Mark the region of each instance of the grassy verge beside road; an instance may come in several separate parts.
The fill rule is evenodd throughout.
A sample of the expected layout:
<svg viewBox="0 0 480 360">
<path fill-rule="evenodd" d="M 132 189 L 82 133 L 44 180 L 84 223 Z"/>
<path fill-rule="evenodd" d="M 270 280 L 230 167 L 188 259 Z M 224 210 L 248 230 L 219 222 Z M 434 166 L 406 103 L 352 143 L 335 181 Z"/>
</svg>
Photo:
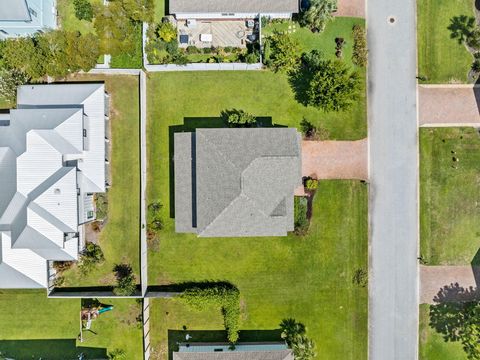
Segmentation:
<svg viewBox="0 0 480 360">
<path fill-rule="evenodd" d="M 139 157 L 139 86 L 138 77 L 130 76 L 76 76 L 73 80 L 84 81 L 104 80 L 106 84 L 106 90 L 111 95 L 110 101 L 111 149 L 110 153 L 111 187 L 108 191 L 108 209 L 107 222 L 97 238 L 105 256 L 105 261 L 95 269 L 87 276 L 81 275 L 76 266 L 64 274 L 65 280 L 65 286 L 92 286 L 113 285 L 115 281 L 113 270 L 114 265 L 120 263 L 129 263 L 137 275 L 139 274 L 139 229 L 140 183 L 139 176 L 140 172 Z"/>
<path fill-rule="evenodd" d="M 451 32 L 448 28 L 453 17 L 464 15 L 470 17 L 474 16 L 474 0 L 419 0 L 417 3 L 417 23 L 418 51 L 418 75 L 426 78 L 426 83 L 442 83 L 459 82 L 463 83 L 467 82 L 467 74 L 470 68 L 473 59 L 471 55 L 463 44 L 459 44 L 457 40 L 451 38 Z"/>
<path fill-rule="evenodd" d="M 0 295 L 0 323 L 9 325 L 0 327 L 0 355 L 8 358 L 23 359 L 37 359 L 41 358 L 55 360 L 76 359 L 79 354 L 83 353 L 87 359 L 98 358 L 106 358 L 108 353 L 116 349 L 124 350 L 127 359 L 142 359 L 142 330 L 137 324 L 136 318 L 140 312 L 141 307 L 135 300 L 105 299 L 99 299 L 102 303 L 115 306 L 113 310 L 100 315 L 97 319 L 93 320 L 91 328 L 92 332 L 84 331 L 84 340 L 81 344 L 77 339 L 80 331 L 80 320 L 81 301 L 77 299 L 48 299 L 45 290 L 1 290 Z"/>
<path fill-rule="evenodd" d="M 420 196 L 421 254 L 428 265 L 469 265 L 479 249 L 480 231 L 480 194 L 478 190 L 480 182 L 480 171 L 478 165 L 480 161 L 480 137 L 478 131 L 473 128 L 422 128 L 420 132 Z"/>
<path fill-rule="evenodd" d="M 268 330 L 277 329 L 281 320 L 287 317 L 293 317 L 307 326 L 309 335 L 317 345 L 318 359 L 367 359 L 367 288 L 355 283 L 352 276 L 359 270 L 367 270 L 367 246 L 368 242 L 367 219 L 367 185 L 357 181 L 321 181 L 313 205 L 313 217 L 308 235 L 301 237 L 291 234 L 286 237 L 246 238 L 198 238 L 192 234 L 178 234 L 174 232 L 174 222 L 165 214 L 165 228 L 160 235 L 159 251 L 149 251 L 149 280 L 153 285 L 210 279 L 230 281 L 238 287 L 241 293 L 242 319 L 242 329 Z M 190 311 L 174 299 L 153 301 L 151 317 L 152 346 L 162 359 L 166 359 L 169 330 L 181 330 L 184 324 L 188 330 L 222 330 L 222 319 L 218 309 L 198 313 Z M 150 179 L 154 182 L 162 180 L 161 192 L 155 195 L 166 194 L 161 198 L 164 205 L 168 204 L 168 188 L 165 177 L 157 173 L 159 177 Z"/>
<path fill-rule="evenodd" d="M 429 313 L 430 306 L 423 303 L 420 307 L 420 312 L 419 317 L 420 321 L 419 328 L 419 360 L 467 360 L 467 356 L 463 350 L 462 345 L 458 342 L 445 342 L 441 334 L 439 334 L 433 329 L 429 325 L 430 318 Z"/>
</svg>

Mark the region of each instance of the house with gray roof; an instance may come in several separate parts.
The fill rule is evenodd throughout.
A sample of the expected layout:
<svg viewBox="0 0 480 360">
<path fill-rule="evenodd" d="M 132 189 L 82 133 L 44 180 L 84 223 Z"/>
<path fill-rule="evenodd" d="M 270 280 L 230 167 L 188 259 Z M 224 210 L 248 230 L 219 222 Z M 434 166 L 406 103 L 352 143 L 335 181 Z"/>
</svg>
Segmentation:
<svg viewBox="0 0 480 360">
<path fill-rule="evenodd" d="M 180 343 L 178 352 L 173 352 L 173 360 L 294 360 L 293 352 L 283 343 L 237 343 L 233 349 L 230 344 L 222 343 Z"/>
<path fill-rule="evenodd" d="M 299 13 L 299 0 L 237 0 L 233 1 L 229 0 L 169 0 L 169 12 L 178 19 L 214 19 L 218 20 L 225 19 L 249 19 L 258 18 L 259 14 L 273 18 L 283 18 L 288 19 L 295 13 Z"/>
<path fill-rule="evenodd" d="M 185 233 L 195 233 L 202 237 L 282 236 L 286 236 L 288 231 L 294 231 L 294 190 L 302 184 L 301 165 L 301 135 L 293 128 L 223 128 L 219 129 L 198 129 L 194 132 L 174 133 L 175 220 L 176 232 Z"/>
<path fill-rule="evenodd" d="M 47 288 L 47 261 L 76 261 L 83 244 L 82 224 L 95 220 L 94 193 L 105 191 L 107 185 L 106 168 L 106 122 L 108 118 L 108 103 L 103 83 L 28 85 L 17 88 L 17 108 L 0 116 L 0 210 L 0 288 Z"/>
<path fill-rule="evenodd" d="M 32 35 L 38 31 L 43 31 L 47 29 L 53 29 L 57 28 L 56 0 L 0 0 L 0 39 L 5 38 Z"/>
</svg>

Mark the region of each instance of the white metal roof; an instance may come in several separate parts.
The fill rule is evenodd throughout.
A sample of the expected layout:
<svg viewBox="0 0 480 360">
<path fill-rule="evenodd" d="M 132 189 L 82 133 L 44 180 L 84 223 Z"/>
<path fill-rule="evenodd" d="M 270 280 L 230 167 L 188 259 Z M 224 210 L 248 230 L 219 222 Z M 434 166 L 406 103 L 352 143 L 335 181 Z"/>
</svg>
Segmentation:
<svg viewBox="0 0 480 360">
<path fill-rule="evenodd" d="M 9 124 L 0 127 L 0 187 L 3 191 L 0 195 L 0 288 L 46 287 L 46 260 L 75 260 L 78 256 L 78 238 L 66 239 L 65 234 L 78 232 L 79 222 L 78 189 L 82 192 L 100 192 L 105 190 L 105 101 L 103 84 L 36 85 L 19 87 L 18 108 L 11 111 Z"/>
</svg>

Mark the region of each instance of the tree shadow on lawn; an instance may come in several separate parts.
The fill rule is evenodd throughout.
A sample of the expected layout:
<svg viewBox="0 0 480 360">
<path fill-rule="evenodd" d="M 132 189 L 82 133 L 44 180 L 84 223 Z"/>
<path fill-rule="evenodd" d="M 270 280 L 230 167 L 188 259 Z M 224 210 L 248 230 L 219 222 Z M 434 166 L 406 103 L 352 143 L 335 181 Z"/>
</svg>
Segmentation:
<svg viewBox="0 0 480 360">
<path fill-rule="evenodd" d="M 194 132 L 199 128 L 228 128 L 228 127 L 224 120 L 220 117 L 185 117 L 183 125 L 175 125 L 169 126 L 169 178 L 170 214 L 170 218 L 175 218 L 175 208 L 174 204 L 175 194 L 175 186 L 174 182 L 175 177 L 174 170 L 174 134 L 180 132 Z M 272 117 L 256 116 L 257 123 L 257 127 L 286 127 L 278 124 L 272 124 Z"/>
<path fill-rule="evenodd" d="M 81 354 L 83 353 L 86 359 L 107 359 L 107 348 L 79 347 L 76 346 L 76 339 L 49 339 L 45 340 L 41 339 L 38 340 L 0 340 L 0 351 L 1 355 L 7 358 L 22 359 L 32 358 L 39 359 L 41 358 L 54 360 L 75 359 Z"/>
<path fill-rule="evenodd" d="M 450 32 L 450 38 L 457 40 L 458 44 L 463 44 L 468 38 L 475 26 L 475 17 L 470 17 L 466 15 L 458 15 L 460 16 L 455 16 L 450 19 L 450 23 L 447 28 Z"/>
<path fill-rule="evenodd" d="M 178 351 L 179 343 L 185 343 L 189 342 L 196 343 L 228 343 L 227 336 L 227 332 L 224 330 L 189 330 L 187 324 L 183 325 L 184 330 L 168 330 L 168 342 L 169 360 L 172 360 L 174 351 Z M 281 329 L 273 329 L 269 330 L 240 330 L 239 335 L 240 343 L 253 342 L 257 343 L 274 342 L 283 342 L 281 335 Z M 190 340 L 186 340 L 187 333 L 190 337 Z"/>
</svg>

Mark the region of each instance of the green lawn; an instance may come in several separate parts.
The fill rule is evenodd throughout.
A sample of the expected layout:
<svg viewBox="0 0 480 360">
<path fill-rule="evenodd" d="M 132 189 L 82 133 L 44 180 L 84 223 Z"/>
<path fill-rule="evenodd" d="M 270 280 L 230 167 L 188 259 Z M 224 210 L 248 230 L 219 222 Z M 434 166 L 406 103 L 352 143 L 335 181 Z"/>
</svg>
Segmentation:
<svg viewBox="0 0 480 360">
<path fill-rule="evenodd" d="M 65 274 L 66 281 L 65 286 L 92 286 L 113 285 L 115 281 L 112 270 L 115 264 L 125 262 L 131 264 L 135 273 L 139 275 L 139 205 L 140 197 L 139 132 L 139 110 L 138 77 L 130 76 L 79 76 L 72 79 L 77 81 L 98 80 L 105 80 L 107 91 L 110 95 L 111 149 L 110 161 L 112 186 L 108 191 L 108 222 L 100 234 L 100 245 L 105 255 L 105 262 L 87 276 L 81 276 L 75 267 Z"/>
<path fill-rule="evenodd" d="M 480 171 L 478 165 L 480 161 L 480 137 L 478 131 L 472 128 L 423 128 L 420 132 L 420 194 L 421 254 L 429 265 L 465 265 L 470 264 L 479 249 L 480 239 L 480 192 L 478 191 L 480 183 Z M 453 157 L 458 158 L 458 162 L 453 161 Z"/>
<path fill-rule="evenodd" d="M 445 342 L 442 336 L 429 326 L 429 305 L 423 304 L 420 306 L 420 310 L 419 357 L 420 360 L 467 360 L 467 356 L 463 350 L 461 344 L 457 342 Z"/>
<path fill-rule="evenodd" d="M 53 360 L 75 359 L 82 352 L 88 359 L 95 358 L 106 358 L 105 354 L 115 349 L 123 349 L 126 353 L 128 359 L 142 359 L 142 330 L 137 325 L 136 317 L 140 314 L 141 308 L 135 300 L 99 299 L 102 303 L 113 305 L 114 309 L 101 315 L 92 322 L 91 330 L 97 333 L 84 332 L 84 342 L 80 343 L 77 339 L 79 332 L 79 314 L 81 307 L 80 299 L 48 299 L 45 290 L 1 290 L 0 295 L 0 323 L 9 326 L 0 326 L 0 355 L 17 359 L 36 359 L 43 358 Z"/>
<path fill-rule="evenodd" d="M 469 70 L 473 59 L 471 55 L 463 44 L 458 44 L 457 40 L 450 37 L 451 32 L 447 29 L 453 17 L 458 16 L 465 15 L 470 17 L 474 15 L 474 1 L 470 0 L 417 0 L 417 14 L 418 62 L 418 68 L 419 76 L 424 76 L 429 80 L 425 81 L 429 83 L 467 82 L 467 74 Z"/>
<path fill-rule="evenodd" d="M 72 0 L 57 0 L 57 7 L 59 22 L 62 29 L 70 31 L 79 31 L 84 34 L 94 32 L 93 22 L 89 22 L 85 20 L 79 20 L 75 15 L 75 11 L 74 6 Z M 93 4 L 102 4 L 104 0 L 89 0 Z"/>
<path fill-rule="evenodd" d="M 298 23 L 291 22 L 277 23 L 270 24 L 262 30 L 262 35 L 268 35 L 275 31 L 287 32 L 291 31 L 292 37 L 298 40 L 300 44 L 302 52 L 307 52 L 315 49 L 321 51 L 326 57 L 331 59 L 336 58 L 335 54 L 336 48 L 335 38 L 340 37 L 345 39 L 345 44 L 343 48 L 343 58 L 348 64 L 353 65 L 351 61 L 353 44 L 352 27 L 355 25 L 365 25 L 365 19 L 342 17 L 338 17 L 329 22 L 325 29 L 322 33 L 312 33 L 309 29 L 300 27 Z"/>
<path fill-rule="evenodd" d="M 142 26 L 141 22 L 137 22 L 134 27 L 134 49 L 130 52 L 125 52 L 119 55 L 113 56 L 111 57 L 110 68 L 133 69 L 138 69 L 142 68 L 143 61 L 142 56 Z"/>
<path fill-rule="evenodd" d="M 163 17 L 167 15 L 168 5 L 168 0 L 155 0 L 155 15 L 154 19 L 155 23 L 159 23 Z"/>
<path fill-rule="evenodd" d="M 160 237 L 159 250 L 149 252 L 149 280 L 153 285 L 187 281 L 218 280 L 230 281 L 240 289 L 242 308 L 242 329 L 255 330 L 276 330 L 282 318 L 293 317 L 302 322 L 308 327 L 308 332 L 317 345 L 318 359 L 358 360 L 367 358 L 367 288 L 352 284 L 353 273 L 359 269 L 367 270 L 367 250 L 368 242 L 367 219 L 367 185 L 357 181 L 321 181 L 313 205 L 313 219 L 308 235 L 302 238 L 292 234 L 286 237 L 248 238 L 198 238 L 191 234 L 178 234 L 174 232 L 174 221 L 168 218 L 168 211 L 164 211 L 165 228 Z M 222 320 L 218 309 L 202 313 L 193 313 L 174 300 L 155 300 L 152 307 L 152 345 L 157 353 L 166 354 L 168 330 L 181 330 L 184 324 L 191 330 L 201 330 L 222 329 Z M 168 205 L 168 187 L 166 183 L 166 176 L 155 169 L 152 181 L 161 184 L 158 195 L 164 205 Z M 150 186 L 150 196 L 155 187 Z M 158 157 L 167 155 L 157 153 Z"/>
</svg>

